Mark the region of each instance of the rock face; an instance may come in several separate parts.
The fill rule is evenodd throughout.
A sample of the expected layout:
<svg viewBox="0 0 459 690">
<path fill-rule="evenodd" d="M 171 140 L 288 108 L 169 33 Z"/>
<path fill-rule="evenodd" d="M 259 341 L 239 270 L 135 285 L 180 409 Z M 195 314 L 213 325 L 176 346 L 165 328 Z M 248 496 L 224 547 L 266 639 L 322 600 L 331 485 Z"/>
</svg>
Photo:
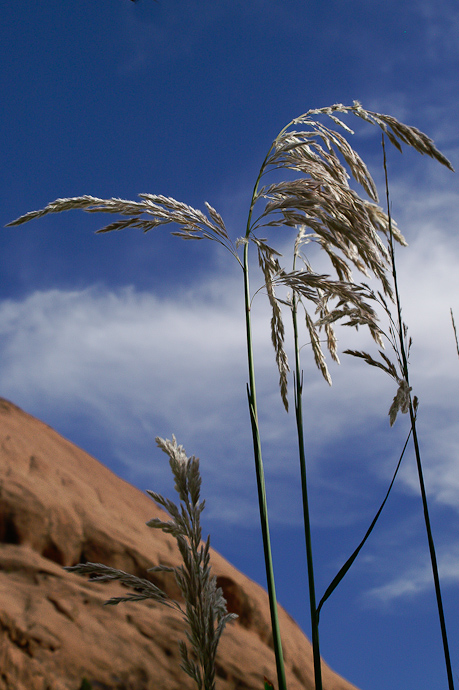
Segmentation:
<svg viewBox="0 0 459 690">
<path fill-rule="evenodd" d="M 179 667 L 178 639 L 184 638 L 184 626 L 178 614 L 151 601 L 104 607 L 102 602 L 122 591 L 119 583 L 91 583 L 81 576 L 64 571 L 61 567 L 87 561 L 104 563 L 153 580 L 146 569 L 159 563 L 175 565 L 180 561 L 173 538 L 144 526 L 147 519 L 164 516 L 153 501 L 47 426 L 0 397 L 0 690 L 83 690 L 88 680 L 94 690 L 192 690 L 195 686 Z M 219 690 L 262 690 L 264 674 L 275 683 L 276 673 L 271 640 L 268 603 L 265 591 L 213 551 L 210 561 L 228 602 L 228 609 L 240 615 L 238 620 L 227 627 L 219 648 L 217 673 Z M 279 610 L 289 690 L 313 690 L 312 653 L 310 643 L 285 610 Z M 356 689 L 324 665 L 324 690 L 349 690 Z M 174 597 L 179 596 L 169 574 L 154 574 L 154 581 Z"/>
</svg>

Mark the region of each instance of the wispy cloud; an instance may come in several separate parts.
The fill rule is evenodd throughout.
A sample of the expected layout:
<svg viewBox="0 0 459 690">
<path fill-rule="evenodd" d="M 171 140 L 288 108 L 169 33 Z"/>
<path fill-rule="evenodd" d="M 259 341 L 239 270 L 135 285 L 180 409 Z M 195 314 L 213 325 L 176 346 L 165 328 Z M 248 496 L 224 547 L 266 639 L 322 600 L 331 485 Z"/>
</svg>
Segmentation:
<svg viewBox="0 0 459 690">
<path fill-rule="evenodd" d="M 419 596 L 425 592 L 433 589 L 432 578 L 432 569 L 426 547 L 424 554 L 412 554 L 410 559 L 413 564 L 408 568 L 401 571 L 398 575 L 381 586 L 374 587 L 366 592 L 364 597 L 367 603 L 388 605 L 402 598 Z M 443 587 L 459 583 L 459 549 L 450 547 L 446 553 L 442 553 L 439 558 L 439 571 Z"/>
<path fill-rule="evenodd" d="M 188 450 L 202 455 L 223 516 L 255 515 L 245 479 L 251 475 L 250 440 L 245 399 L 246 360 L 239 285 L 234 276 L 222 274 L 218 277 L 211 275 L 188 292 L 161 298 L 130 287 L 114 292 L 99 286 L 77 291 L 56 290 L 35 292 L 20 300 L 7 300 L 0 303 L 1 345 L 0 381 L 3 394 L 48 421 L 78 413 L 107 439 L 111 452 L 128 470 L 131 480 L 149 471 L 153 436 L 175 434 Z M 459 250 L 445 233 L 431 227 L 427 210 L 418 232 L 409 249 L 401 251 L 399 262 L 405 316 L 414 339 L 412 360 L 413 383 L 420 398 L 421 435 L 431 493 L 440 503 L 459 503 L 459 472 L 455 464 L 459 441 L 457 416 L 451 410 L 459 377 L 449 313 L 450 300 L 459 293 Z M 316 372 L 306 346 L 302 352 L 305 371 L 305 400 L 312 481 L 340 494 L 340 487 L 329 484 L 341 464 L 344 439 L 358 438 L 364 444 L 364 429 L 380 435 L 382 446 L 371 450 L 375 465 L 364 470 L 381 477 L 389 476 L 397 452 L 401 431 L 388 429 L 387 414 L 395 390 L 383 375 L 343 355 L 343 367 L 333 367 L 334 384 L 331 391 Z M 269 338 L 269 319 L 261 294 L 254 302 L 254 320 L 262 426 L 265 434 L 268 479 L 296 474 L 294 420 L 283 412 L 276 385 L 277 378 Z M 365 333 L 340 332 L 340 351 L 348 346 L 372 349 L 373 345 Z M 402 477 L 408 491 L 416 491 L 416 476 L 407 470 Z M 274 520 L 298 520 L 280 509 Z M 363 459 L 354 458 L 354 468 L 368 462 L 368 451 L 362 452 Z M 427 209 L 437 201 L 424 199 Z M 396 423 L 401 430 L 405 420 Z"/>
</svg>

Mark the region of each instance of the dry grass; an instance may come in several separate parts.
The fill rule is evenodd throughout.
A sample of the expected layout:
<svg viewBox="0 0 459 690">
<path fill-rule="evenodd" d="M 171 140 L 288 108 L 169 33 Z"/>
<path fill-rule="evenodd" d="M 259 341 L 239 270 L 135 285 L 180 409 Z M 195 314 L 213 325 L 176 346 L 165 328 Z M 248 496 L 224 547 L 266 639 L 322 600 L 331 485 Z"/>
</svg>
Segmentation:
<svg viewBox="0 0 459 690">
<path fill-rule="evenodd" d="M 215 661 L 219 640 L 227 623 L 238 616 L 228 613 L 222 590 L 216 585 L 216 577 L 211 575 L 210 560 L 210 537 L 203 545 L 200 518 L 206 502 L 200 500 L 201 478 L 198 458 L 188 456 L 173 436 L 172 441 L 156 438 L 157 444 L 169 457 L 169 462 L 175 481 L 175 487 L 180 499 L 179 506 L 156 492 L 147 491 L 154 501 L 171 516 L 171 520 L 166 522 L 158 518 L 151 519 L 146 525 L 172 535 L 176 540 L 184 564 L 176 567 L 158 565 L 150 568 L 148 572 L 168 572 L 173 574 L 183 596 L 185 605 L 169 597 L 165 592 L 149 581 L 99 563 L 86 563 L 64 568 L 72 572 L 90 575 L 92 581 L 107 581 L 118 580 L 127 587 L 134 589 L 136 593 L 109 599 L 106 605 L 115 605 L 121 602 L 138 601 L 150 599 L 180 612 L 188 626 L 187 636 L 191 652 L 184 641 L 179 642 L 182 669 L 195 681 L 198 690 L 215 690 Z"/>
<path fill-rule="evenodd" d="M 321 337 L 324 330 L 326 346 L 333 360 L 338 361 L 335 324 L 340 323 L 353 327 L 367 326 L 374 340 L 381 346 L 381 331 L 368 287 L 353 283 L 353 271 L 375 277 L 381 286 L 379 297 L 384 305 L 395 297 L 389 276 L 393 268 L 393 241 L 406 244 L 401 232 L 379 205 L 376 186 L 365 164 L 340 131 L 353 135 L 352 129 L 342 120 L 343 116 L 353 115 L 379 128 L 399 151 L 406 145 L 452 169 L 451 164 L 424 133 L 389 116 L 364 109 L 357 101 L 351 106 L 338 105 L 309 111 L 291 121 L 274 140 L 260 168 L 253 190 L 244 237 L 234 241 L 229 237 L 223 219 L 213 207 L 206 203 L 206 213 L 176 200 L 159 195 L 139 194 L 140 202 L 84 196 L 56 200 L 40 210 L 28 213 L 9 224 L 13 226 L 53 213 L 80 208 L 88 212 L 118 214 L 124 217 L 100 228 L 101 233 L 135 227 L 146 232 L 170 224 L 179 226 L 173 234 L 185 240 L 209 239 L 223 245 L 238 262 L 243 272 L 249 378 L 248 393 L 268 589 L 272 619 L 273 645 L 276 656 L 279 690 L 286 688 L 278 623 L 257 410 L 250 315 L 252 304 L 249 285 L 249 245 L 255 245 L 266 291 L 272 311 L 271 338 L 274 347 L 282 400 L 288 410 L 288 361 L 286 352 L 282 305 L 291 309 L 295 320 L 298 303 L 304 307 L 306 326 L 315 362 L 324 378 L 331 384 Z M 299 349 L 295 322 L 296 378 L 295 399 L 301 464 L 311 604 L 316 690 L 321 690 L 318 638 L 318 616 L 314 601 L 302 425 Z M 398 370 L 381 350 L 379 362 L 366 353 L 354 351 L 355 355 L 384 370 L 397 381 L 398 389 L 390 410 L 391 424 L 400 410 L 414 415 L 405 363 L 398 361 Z M 264 239 L 262 231 L 271 228 L 295 229 L 296 238 L 293 249 L 293 270 L 284 269 L 281 254 Z M 314 272 L 304 251 L 308 243 L 315 243 L 325 252 L 330 262 L 332 275 Z M 278 170 L 300 173 L 298 178 L 260 186 L 262 178 Z M 183 655 L 184 668 L 199 681 L 197 668 Z M 276 293 L 278 285 L 291 290 L 292 296 L 281 301 Z M 140 582 L 140 595 L 163 596 Z M 359 195 L 349 184 L 352 177 L 369 199 Z M 177 530 L 179 524 L 171 506 L 164 505 L 174 517 L 169 529 Z M 326 126 L 318 118 L 327 117 L 339 131 Z M 186 566 L 190 553 L 184 548 L 182 555 Z M 102 569 L 100 579 L 107 579 L 110 575 Z M 300 271 L 296 265 L 299 258 L 304 262 Z M 166 523 L 152 525 L 166 530 Z M 198 644 L 198 638 L 190 637 L 190 642 Z M 158 502 L 164 498 L 151 494 Z"/>
</svg>

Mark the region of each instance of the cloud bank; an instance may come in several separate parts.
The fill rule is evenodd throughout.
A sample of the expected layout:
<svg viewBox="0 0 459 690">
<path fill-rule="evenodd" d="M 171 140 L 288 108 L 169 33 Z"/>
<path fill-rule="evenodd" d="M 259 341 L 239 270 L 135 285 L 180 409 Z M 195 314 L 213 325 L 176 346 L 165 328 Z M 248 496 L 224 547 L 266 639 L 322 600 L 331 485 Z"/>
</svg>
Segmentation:
<svg viewBox="0 0 459 690">
<path fill-rule="evenodd" d="M 246 362 L 241 287 L 234 276 L 223 271 L 218 276 L 210 274 L 189 290 L 160 297 L 128 286 L 115 291 L 100 285 L 81 290 L 47 289 L 0 302 L 0 393 L 40 417 L 85 448 L 89 438 L 103 438 L 106 461 L 136 485 L 157 482 L 159 491 L 168 483 L 168 471 L 154 447 L 153 437 L 175 435 L 190 453 L 200 455 L 208 482 L 209 518 L 232 524 L 257 525 L 257 515 L 249 423 L 246 404 Z M 459 323 L 459 248 L 449 231 L 455 212 L 451 193 L 447 198 L 431 196 L 406 206 L 402 218 L 411 247 L 399 252 L 398 263 L 404 312 L 414 342 L 412 352 L 412 383 L 420 401 L 419 422 L 428 491 L 435 504 L 456 510 L 459 503 L 459 424 L 457 412 L 459 369 L 449 309 L 454 307 Z M 306 430 L 312 490 L 317 493 L 315 522 L 326 525 L 357 522 L 368 509 L 366 482 L 377 482 L 379 495 L 394 468 L 407 428 L 407 420 L 401 417 L 391 431 L 386 416 L 395 391 L 393 384 L 378 371 L 343 355 L 341 367 L 332 366 L 332 390 L 321 380 L 306 346 L 303 350 L 305 389 Z M 290 500 L 298 481 L 293 414 L 287 416 L 281 406 L 269 332 L 269 314 L 262 294 L 254 301 L 253 318 L 260 412 L 268 487 L 272 489 L 272 523 L 300 525 L 301 513 Z M 392 598 L 407 590 L 420 591 L 424 586 L 423 566 L 374 591 L 374 598 Z M 340 329 L 339 350 L 354 347 L 376 353 L 368 334 Z M 410 495 L 418 493 L 415 466 L 406 462 L 397 489 Z M 435 220 L 439 208 L 449 209 L 443 213 L 441 231 Z M 455 564 L 450 577 L 458 578 Z"/>
</svg>

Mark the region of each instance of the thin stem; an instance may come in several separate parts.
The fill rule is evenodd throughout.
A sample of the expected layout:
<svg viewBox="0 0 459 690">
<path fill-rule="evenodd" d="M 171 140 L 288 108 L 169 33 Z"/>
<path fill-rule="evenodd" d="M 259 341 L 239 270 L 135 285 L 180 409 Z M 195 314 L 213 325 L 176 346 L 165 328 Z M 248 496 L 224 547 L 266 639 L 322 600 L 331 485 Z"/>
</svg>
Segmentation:
<svg viewBox="0 0 459 690">
<path fill-rule="evenodd" d="M 275 655 L 279 690 L 287 689 L 278 615 L 269 529 L 266 495 L 257 409 L 253 354 L 251 327 L 251 317 L 248 262 L 248 242 L 245 243 L 244 250 L 243 266 L 247 345 L 249 378 L 248 393 L 248 399 L 252 430 L 260 516 L 267 582 L 273 639 L 273 643 Z"/>
<path fill-rule="evenodd" d="M 245 239 L 248 240 L 253 228 L 251 220 L 254 207 L 258 199 L 258 186 L 263 175 L 267 172 L 266 167 L 272 151 L 276 146 L 279 139 L 289 128 L 293 124 L 294 120 L 292 120 L 281 130 L 272 144 L 260 168 L 258 176 L 255 182 L 247 222 Z M 256 224 L 259 219 L 258 219 L 253 223 Z"/>
<path fill-rule="evenodd" d="M 420 451 L 417 434 L 416 423 L 416 417 L 410 395 L 409 408 L 414 447 L 422 500 L 424 516 L 431 561 L 442 638 L 449 690 L 454 690 L 454 685 L 444 613 L 436 555 L 429 514 L 426 490 L 423 475 Z M 398 324 L 398 333 L 403 375 L 409 386 L 409 370 L 404 338 L 404 329 L 401 314 L 401 305 L 397 278 L 390 209 L 388 179 L 385 150 L 383 133 L 382 138 L 386 191 L 387 208 L 389 227 L 389 245 L 396 301 Z"/>
<path fill-rule="evenodd" d="M 342 567 L 326 590 L 317 607 L 317 615 L 319 619 L 321 609 L 323 605 L 333 592 L 344 577 L 354 562 L 374 528 L 388 499 L 396 478 L 412 432 L 411 427 L 400 456 L 392 479 L 383 501 L 360 543 Z"/>
<path fill-rule="evenodd" d="M 456 348 L 458 356 L 459 356 L 459 343 L 456 328 L 453 312 L 452 308 L 450 308 L 450 312 L 451 316 L 452 324 L 454 332 L 455 340 L 456 344 Z"/>
<path fill-rule="evenodd" d="M 454 690 L 453 676 L 447 634 L 438 569 L 435 547 L 431 527 L 425 486 L 422 469 L 420 452 L 416 429 L 416 419 L 411 401 L 410 402 L 410 417 L 412 426 L 417 468 L 418 472 L 426 528 L 434 581 L 436 598 L 441 630 L 449 690 Z"/>
<path fill-rule="evenodd" d="M 300 370 L 300 362 L 297 317 L 297 298 L 294 292 L 293 297 L 292 312 L 294 335 L 295 365 L 296 370 L 295 379 L 295 407 L 301 476 L 303 510 L 307 563 L 309 597 L 310 607 L 312 641 L 315 684 L 315 690 L 322 690 L 322 682 L 320 648 L 319 641 L 319 620 L 316 603 L 311 534 L 308 498 L 307 480 L 304 439 L 302 403 L 302 374 Z"/>
</svg>

